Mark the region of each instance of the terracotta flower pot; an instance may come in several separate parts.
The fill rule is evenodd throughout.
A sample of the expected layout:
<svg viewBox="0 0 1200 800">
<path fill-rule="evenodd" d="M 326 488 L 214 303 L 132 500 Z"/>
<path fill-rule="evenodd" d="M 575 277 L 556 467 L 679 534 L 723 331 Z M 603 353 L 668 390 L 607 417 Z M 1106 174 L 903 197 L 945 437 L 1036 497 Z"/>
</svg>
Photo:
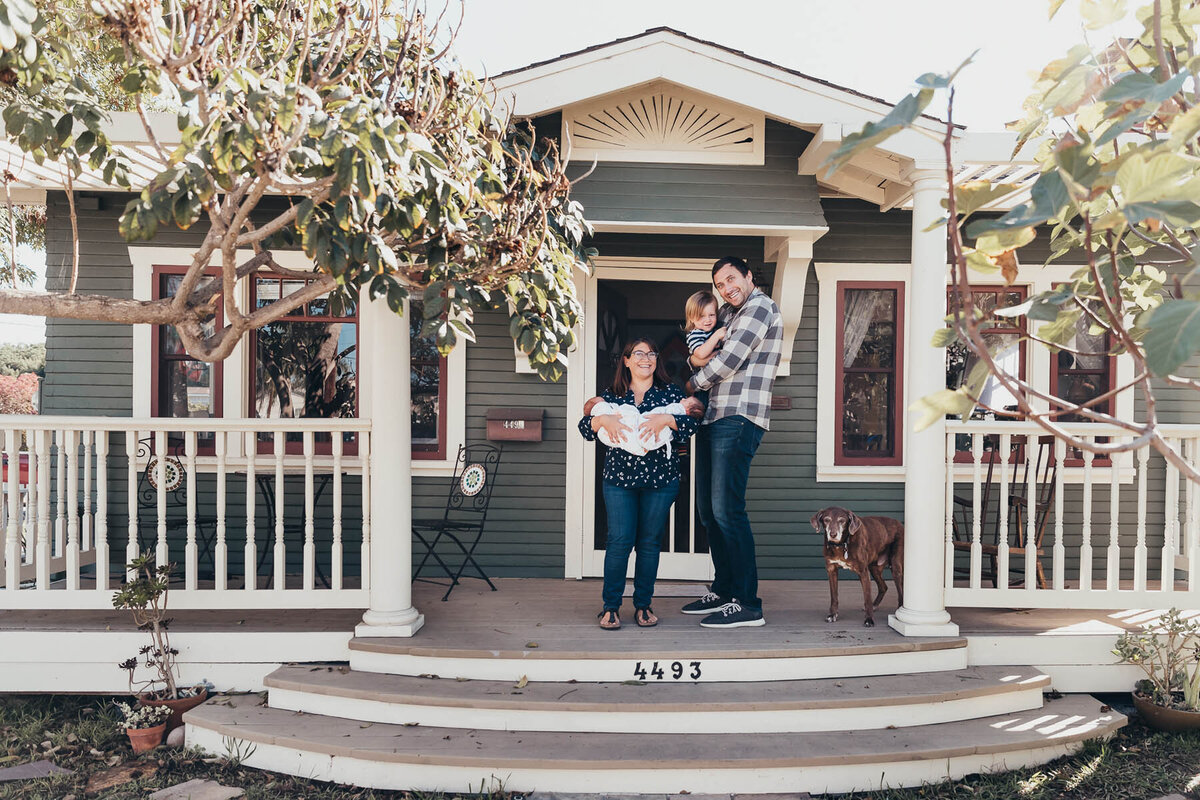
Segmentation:
<svg viewBox="0 0 1200 800">
<path fill-rule="evenodd" d="M 131 744 L 134 753 L 139 754 L 156 748 L 162 742 L 167 726 L 165 722 L 151 728 L 127 728 L 126 732 Z"/>
<path fill-rule="evenodd" d="M 1148 726 L 1157 730 L 1169 732 L 1180 732 L 1200 729 L 1200 711 L 1190 711 L 1164 707 L 1153 703 L 1149 697 L 1135 693 L 1132 698 L 1136 709 Z"/>
<path fill-rule="evenodd" d="M 166 706 L 172 709 L 172 715 L 167 719 L 166 726 L 167 733 L 183 724 L 182 717 L 185 712 L 205 702 L 208 696 L 206 689 L 202 689 L 197 695 L 175 699 L 152 699 L 145 696 L 138 696 L 138 704 L 144 706 Z"/>
</svg>

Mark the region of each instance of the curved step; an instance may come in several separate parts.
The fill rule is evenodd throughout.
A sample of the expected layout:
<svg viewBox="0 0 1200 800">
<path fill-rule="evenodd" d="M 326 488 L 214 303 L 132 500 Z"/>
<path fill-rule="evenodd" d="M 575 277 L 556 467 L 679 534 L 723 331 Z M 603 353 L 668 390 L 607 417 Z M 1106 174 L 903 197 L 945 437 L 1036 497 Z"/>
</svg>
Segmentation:
<svg viewBox="0 0 1200 800">
<path fill-rule="evenodd" d="M 1042 692 L 1049 688 L 1050 678 L 1030 668 L 984 667 L 926 674 L 750 683 L 529 683 L 523 686 L 509 682 L 449 680 L 358 672 L 339 667 L 296 665 L 279 668 L 265 679 L 271 708 L 342 717 L 362 721 L 470 729 L 552 731 L 682 733 L 710 730 L 743 733 L 881 729 L 929 724 L 1034 709 L 1042 705 Z"/>
<path fill-rule="evenodd" d="M 715 733 L 677 735 L 490 731 L 369 723 L 257 706 L 257 698 L 236 698 L 228 705 L 205 704 L 186 714 L 186 742 L 217 756 L 233 747 L 247 753 L 245 765 L 316 779 L 372 788 L 477 793 L 482 786 L 520 792 L 720 793 L 851 792 L 935 782 L 977 772 L 1009 769 L 1042 763 L 1074 751 L 1088 738 L 1110 736 L 1126 719 L 1089 696 L 1075 695 L 1056 700 L 1041 709 L 961 722 L 889 730 L 828 733 L 765 733 L 746 737 Z"/>
<path fill-rule="evenodd" d="M 588 641 L 584 647 L 573 647 L 570 641 L 494 647 L 428 646 L 415 639 L 355 637 L 349 644 L 351 667 L 354 671 L 490 681 L 612 682 L 645 679 L 656 664 L 674 680 L 674 662 L 681 663 L 680 681 L 702 682 L 778 681 L 956 670 L 967 668 L 967 641 L 963 638 L 905 638 L 893 634 L 875 638 L 842 635 L 823 641 L 765 642 L 751 632 L 762 629 L 729 630 L 698 643 L 695 638 L 652 636 L 617 641 L 605 648 Z"/>
</svg>

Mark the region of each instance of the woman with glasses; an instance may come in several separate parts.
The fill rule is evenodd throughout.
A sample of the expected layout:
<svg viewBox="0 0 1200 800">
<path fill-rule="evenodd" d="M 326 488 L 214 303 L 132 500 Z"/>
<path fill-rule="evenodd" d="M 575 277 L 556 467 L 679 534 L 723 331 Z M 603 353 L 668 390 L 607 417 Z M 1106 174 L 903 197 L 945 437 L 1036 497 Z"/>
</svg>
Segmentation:
<svg viewBox="0 0 1200 800">
<path fill-rule="evenodd" d="M 658 568 L 661 536 L 667 522 L 669 510 L 679 491 L 680 471 L 676 448 L 666 444 L 637 455 L 618 446 L 608 447 L 603 470 L 603 494 L 608 520 L 600 625 L 604 630 L 617 630 L 621 625 L 619 614 L 630 552 L 636 550 L 633 602 L 638 627 L 653 627 L 659 621 L 650 607 Z M 636 430 L 623 423 L 620 414 L 590 415 L 590 403 L 578 427 L 586 440 L 595 441 L 600 430 L 605 431 L 607 440 L 618 445 L 631 436 L 645 443 L 654 443 L 665 428 L 671 428 L 674 443 L 683 442 L 695 432 L 699 420 L 687 414 L 647 414 L 655 409 L 685 401 L 682 389 L 669 383 L 653 342 L 639 337 L 626 344 L 612 386 L 601 394 L 601 399 L 612 406 L 631 404 L 645 417 Z M 690 401 L 695 407 L 687 410 L 703 413 L 697 401 Z"/>
</svg>

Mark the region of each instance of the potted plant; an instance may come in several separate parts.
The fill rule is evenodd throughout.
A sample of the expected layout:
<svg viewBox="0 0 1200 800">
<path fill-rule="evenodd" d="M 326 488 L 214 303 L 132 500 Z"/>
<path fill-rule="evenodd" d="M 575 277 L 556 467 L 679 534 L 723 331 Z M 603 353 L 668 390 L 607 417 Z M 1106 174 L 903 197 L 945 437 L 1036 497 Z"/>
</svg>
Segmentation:
<svg viewBox="0 0 1200 800">
<path fill-rule="evenodd" d="M 165 706 L 171 709 L 167 730 L 180 726 L 184 712 L 207 699 L 207 689 L 202 686 L 180 688 L 176 679 L 178 650 L 171 647 L 167 630 L 171 621 L 166 615 L 171 564 L 155 566 L 151 553 L 144 553 L 129 563 L 127 568 L 131 577 L 113 596 L 114 608 L 131 611 L 138 629 L 149 632 L 151 642 L 140 648 L 138 655 L 118 664 L 128 672 L 130 690 L 142 706 Z M 138 666 L 143 666 L 154 675 L 147 680 L 136 680 Z"/>
<path fill-rule="evenodd" d="M 141 753 L 155 748 L 162 742 L 167 726 L 167 721 L 173 712 L 167 706 L 131 706 L 125 703 L 117 702 L 117 707 L 121 710 L 123 718 L 121 724 L 129 739 L 134 753 Z"/>
<path fill-rule="evenodd" d="M 1147 724 L 1159 730 L 1176 731 L 1200 728 L 1200 623 L 1193 619 L 1186 619 L 1178 609 L 1173 608 L 1141 633 L 1127 632 L 1120 637 L 1113 652 L 1120 657 L 1122 663 L 1136 664 L 1145 672 L 1146 678 L 1137 682 L 1133 696 L 1135 706 Z"/>
</svg>

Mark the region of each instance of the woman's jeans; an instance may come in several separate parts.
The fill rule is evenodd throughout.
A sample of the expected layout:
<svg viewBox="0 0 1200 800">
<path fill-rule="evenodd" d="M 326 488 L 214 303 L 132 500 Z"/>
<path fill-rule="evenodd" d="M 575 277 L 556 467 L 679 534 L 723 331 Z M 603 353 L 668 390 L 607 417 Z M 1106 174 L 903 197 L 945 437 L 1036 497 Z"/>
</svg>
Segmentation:
<svg viewBox="0 0 1200 800">
<path fill-rule="evenodd" d="M 676 480 L 661 488 L 622 488 L 606 482 L 602 485 L 608 525 L 602 596 L 603 609 L 619 609 L 622 601 L 630 552 L 636 548 L 633 601 L 634 608 L 648 608 L 652 601 L 659 560 L 661 536 L 667 524 L 669 510 L 678 495 L 680 481 Z"/>
</svg>

